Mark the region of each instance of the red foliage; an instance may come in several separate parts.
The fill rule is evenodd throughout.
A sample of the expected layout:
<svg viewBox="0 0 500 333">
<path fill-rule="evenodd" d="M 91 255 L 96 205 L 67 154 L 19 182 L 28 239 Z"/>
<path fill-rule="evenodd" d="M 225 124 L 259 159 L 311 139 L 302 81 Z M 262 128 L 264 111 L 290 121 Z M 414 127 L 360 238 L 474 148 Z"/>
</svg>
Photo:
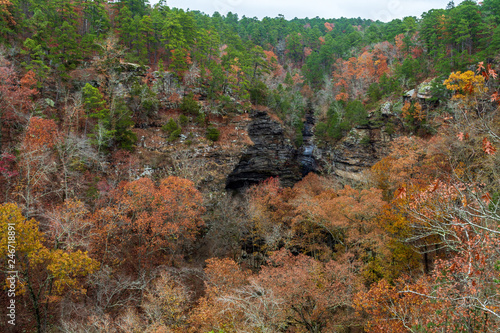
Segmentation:
<svg viewBox="0 0 500 333">
<path fill-rule="evenodd" d="M 0 157 L 0 175 L 6 178 L 9 178 L 14 177 L 18 175 L 18 173 L 15 169 L 15 162 L 16 158 L 13 154 L 3 153 Z"/>
</svg>

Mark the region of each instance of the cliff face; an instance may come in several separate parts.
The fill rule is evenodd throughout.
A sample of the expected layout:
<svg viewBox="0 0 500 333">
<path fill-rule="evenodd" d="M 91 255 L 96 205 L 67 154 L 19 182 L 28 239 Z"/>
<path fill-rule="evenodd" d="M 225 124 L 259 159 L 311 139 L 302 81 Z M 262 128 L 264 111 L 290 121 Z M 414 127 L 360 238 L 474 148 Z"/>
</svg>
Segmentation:
<svg viewBox="0 0 500 333">
<path fill-rule="evenodd" d="M 235 168 L 227 177 L 226 188 L 239 190 L 265 180 L 270 177 L 279 177 L 282 186 L 291 187 L 309 173 L 317 171 L 337 176 L 341 180 L 363 182 L 368 179 L 367 172 L 378 161 L 388 154 L 391 137 L 385 130 L 384 126 L 374 126 L 373 124 L 353 129 L 346 137 L 332 146 L 316 147 L 313 130 L 315 122 L 312 110 L 306 114 L 303 133 L 303 144 L 298 150 L 285 138 L 283 129 L 279 123 L 271 119 L 266 112 L 254 111 L 251 116 L 252 120 L 247 129 L 250 138 L 254 144 L 245 150 Z M 388 115 L 384 121 L 390 120 Z"/>
<path fill-rule="evenodd" d="M 392 139 L 390 135 L 385 132 L 384 127 L 373 128 L 367 125 L 366 127 L 353 128 L 349 134 L 335 145 L 324 147 L 319 150 L 319 162 L 321 171 L 326 173 L 333 174 L 342 179 L 363 182 L 367 180 L 367 176 L 366 172 L 376 163 L 389 153 L 390 143 Z"/>
<path fill-rule="evenodd" d="M 283 129 L 279 123 L 271 119 L 266 112 L 258 111 L 253 111 L 252 115 L 252 121 L 248 128 L 248 135 L 254 144 L 247 148 L 233 171 L 229 174 L 226 184 L 226 188 L 238 190 L 260 182 L 271 177 L 279 177 L 282 185 L 287 187 L 292 186 L 302 178 L 299 153 L 288 140 L 285 139 Z"/>
</svg>

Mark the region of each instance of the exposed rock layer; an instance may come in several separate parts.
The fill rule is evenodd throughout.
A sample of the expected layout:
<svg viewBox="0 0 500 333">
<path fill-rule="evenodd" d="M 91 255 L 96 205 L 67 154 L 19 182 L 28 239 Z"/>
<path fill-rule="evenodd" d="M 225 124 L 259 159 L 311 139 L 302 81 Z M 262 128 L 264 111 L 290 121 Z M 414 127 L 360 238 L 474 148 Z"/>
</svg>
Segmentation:
<svg viewBox="0 0 500 333">
<path fill-rule="evenodd" d="M 289 141 L 285 139 L 283 129 L 279 123 L 271 119 L 266 112 L 258 111 L 253 111 L 252 116 L 252 121 L 248 129 L 248 133 L 254 145 L 249 147 L 243 154 L 238 164 L 228 177 L 226 184 L 226 188 L 231 189 L 241 189 L 260 182 L 272 177 L 278 177 L 282 185 L 287 187 L 292 186 L 302 178 L 301 170 L 298 151 L 293 147 Z"/>
<path fill-rule="evenodd" d="M 365 182 L 367 179 L 366 171 L 370 169 L 373 165 L 388 154 L 391 140 L 391 136 L 385 132 L 384 127 L 373 127 L 369 126 L 355 128 L 344 138 L 339 142 L 333 146 L 322 148 L 319 153 L 320 157 L 320 167 L 321 171 L 338 176 L 341 179 Z"/>
</svg>

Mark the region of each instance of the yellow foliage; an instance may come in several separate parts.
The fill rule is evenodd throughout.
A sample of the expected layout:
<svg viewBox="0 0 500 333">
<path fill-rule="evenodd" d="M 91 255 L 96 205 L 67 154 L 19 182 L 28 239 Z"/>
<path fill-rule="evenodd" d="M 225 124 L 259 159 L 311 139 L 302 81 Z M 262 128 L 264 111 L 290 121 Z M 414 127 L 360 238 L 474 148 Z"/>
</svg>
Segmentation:
<svg viewBox="0 0 500 333">
<path fill-rule="evenodd" d="M 34 279 L 51 280 L 54 282 L 55 294 L 61 294 L 68 289 L 84 293 L 86 291 L 79 287 L 77 277 L 83 277 L 96 271 L 99 267 L 99 263 L 88 256 L 86 252 L 79 251 L 71 252 L 58 249 L 49 249 L 43 244 L 44 240 L 43 234 L 39 230 L 38 223 L 35 219 L 28 220 L 22 215 L 21 211 L 16 204 L 10 203 L 0 205 L 0 245 L 0 258 L 5 258 L 9 252 L 9 249 L 15 249 L 15 269 L 12 270 L 18 271 L 21 277 L 19 287 L 22 287 L 26 282 Z M 47 268 L 47 274 L 43 276 L 32 269 L 37 266 L 41 266 Z"/>
<path fill-rule="evenodd" d="M 444 81 L 444 85 L 445 85 L 447 89 L 455 92 L 453 99 L 463 100 L 471 96 L 476 96 L 486 91 L 485 86 L 485 78 L 481 75 L 477 75 L 472 71 L 467 71 L 463 73 L 460 71 L 452 72 L 447 80 Z"/>
<path fill-rule="evenodd" d="M 426 116 L 425 112 L 423 112 L 421 104 L 417 102 L 413 104 L 414 103 L 405 102 L 405 103 L 402 109 L 402 114 L 404 118 L 406 118 L 410 116 L 415 119 L 419 121 L 423 121 L 426 117 Z"/>
<path fill-rule="evenodd" d="M 0 257 L 4 257 L 7 255 L 10 243 L 11 247 L 15 247 L 16 256 L 19 258 L 21 254 L 25 254 L 30 257 L 39 251 L 43 248 L 42 242 L 43 238 L 43 234 L 38 230 L 38 222 L 33 219 L 28 220 L 22 215 L 21 211 L 16 204 L 10 203 L 0 204 Z"/>
<path fill-rule="evenodd" d="M 85 293 L 85 290 L 81 288 L 78 284 L 77 278 L 85 276 L 96 271 L 99 267 L 99 263 L 88 256 L 87 252 L 77 251 L 69 253 L 61 250 L 54 250 L 52 251 L 46 250 L 46 254 L 49 260 L 49 263 L 47 267 L 48 270 L 54 278 L 54 285 L 56 293 L 60 294 L 67 288 L 68 288 L 81 293 Z"/>
</svg>

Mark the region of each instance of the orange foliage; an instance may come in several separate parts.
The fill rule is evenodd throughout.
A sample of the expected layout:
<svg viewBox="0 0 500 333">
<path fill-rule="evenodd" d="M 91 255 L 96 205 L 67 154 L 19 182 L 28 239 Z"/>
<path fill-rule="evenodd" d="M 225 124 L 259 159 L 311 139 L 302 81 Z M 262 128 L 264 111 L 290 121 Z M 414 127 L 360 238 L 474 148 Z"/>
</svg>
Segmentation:
<svg viewBox="0 0 500 333">
<path fill-rule="evenodd" d="M 296 73 L 292 78 L 294 85 L 298 85 L 304 82 L 303 77 L 304 76 L 302 76 L 298 73 Z"/>
<path fill-rule="evenodd" d="M 462 220 L 456 210 L 452 209 L 456 201 L 462 199 L 459 207 L 464 207 L 464 211 L 476 205 L 464 201 L 456 187 L 437 182 L 437 183 L 409 200 L 411 215 L 417 218 L 416 223 L 420 223 L 426 236 L 436 234 L 445 239 L 435 238 L 432 244 L 436 246 L 446 246 L 454 252 L 448 259 L 437 260 L 432 274 L 423 277 L 414 282 L 409 282 L 409 277 L 398 279 L 394 285 L 390 285 L 384 280 L 372 286 L 368 292 L 358 293 L 355 302 L 358 310 L 369 314 L 368 332 L 401 332 L 413 327 L 427 327 L 426 332 L 497 331 L 500 326 L 498 319 L 500 312 L 498 273 L 498 265 L 500 240 L 493 234 L 489 234 L 487 221 L 475 217 L 473 225 L 481 225 L 483 229 L 473 228 L 469 222 Z M 443 219 L 448 221 L 437 222 Z"/>
<path fill-rule="evenodd" d="M 350 258 L 323 263 L 303 255 L 294 256 L 284 249 L 272 255 L 260 272 L 251 275 L 249 271 L 244 271 L 231 259 L 209 259 L 205 272 L 207 276 L 206 289 L 206 296 L 202 298 L 191 319 L 193 331 L 223 330 L 227 332 L 260 331 L 276 332 L 283 328 L 302 330 L 312 327 L 329 331 L 337 327 L 347 326 L 355 321 L 353 311 L 351 310 L 352 298 L 358 287 L 355 275 L 357 264 Z"/>
<path fill-rule="evenodd" d="M 314 96 L 314 92 L 313 91 L 310 87 L 310 86 L 306 84 L 302 87 L 301 92 L 302 96 L 304 96 L 306 98 L 312 98 Z"/>
<path fill-rule="evenodd" d="M 8 8 L 12 6 L 12 3 L 8 0 L 0 0 L 0 18 L 8 24 L 13 26 L 17 24 Z"/>
<path fill-rule="evenodd" d="M 307 237 L 314 237 L 314 233 L 311 234 L 311 228 L 327 233 L 339 246 L 347 251 L 359 252 L 363 247 L 381 247 L 378 238 L 380 231 L 375 222 L 375 217 L 381 210 L 384 204 L 382 200 L 382 191 L 377 189 L 364 190 L 358 191 L 347 185 L 344 188 L 336 191 L 332 189 L 325 189 L 320 192 L 316 191 L 311 192 L 300 190 L 296 200 L 298 216 L 294 220 L 295 233 L 307 235 L 300 240 L 306 247 Z M 312 177 L 304 181 L 306 182 L 315 181 Z"/>
<path fill-rule="evenodd" d="M 398 55 L 400 58 L 404 56 L 406 55 L 403 52 L 405 45 L 404 41 L 402 40 L 405 38 L 404 34 L 400 34 L 396 36 L 395 37 L 395 43 L 398 54 Z"/>
<path fill-rule="evenodd" d="M 312 54 L 312 49 L 308 47 L 304 47 L 304 55 L 306 58 L 310 55 Z"/>
<path fill-rule="evenodd" d="M 332 260 L 324 263 L 300 254 L 295 256 L 285 250 L 281 250 L 270 257 L 268 266 L 263 267 L 260 273 L 256 276 L 251 278 L 255 284 L 261 286 L 265 290 L 271 290 L 273 295 L 281 301 L 283 319 L 288 318 L 298 327 L 305 329 L 309 327 L 323 328 L 324 331 L 333 331 L 335 327 L 353 325 L 356 321 L 350 308 L 352 304 L 352 297 L 359 285 L 355 276 L 357 264 L 352 257 L 341 258 L 337 261 Z"/>
<path fill-rule="evenodd" d="M 402 109 L 402 115 L 404 118 L 411 117 L 416 120 L 421 121 L 422 121 L 426 118 L 426 114 L 423 110 L 421 105 L 417 102 L 415 103 L 405 102 L 405 103 Z"/>
<path fill-rule="evenodd" d="M 127 183 L 123 183 L 102 200 L 101 206 L 91 218 L 94 233 L 93 246 L 93 252 L 106 263 L 124 256 L 134 256 L 133 262 L 137 262 L 140 267 L 150 267 L 165 261 L 165 256 L 171 260 L 182 253 L 183 249 L 194 242 L 199 228 L 204 224 L 201 216 L 204 212 L 201 195 L 194 187 L 192 181 L 171 176 L 160 182 L 158 187 L 149 178 L 143 178 Z"/>
<path fill-rule="evenodd" d="M 207 261 L 207 266 L 204 270 L 207 278 L 205 284 L 206 289 L 205 296 L 201 298 L 190 319 L 191 323 L 191 331 L 195 332 L 227 329 L 234 326 L 235 321 L 241 320 L 242 314 L 235 311 L 227 311 L 227 307 L 221 298 L 235 289 L 243 286 L 247 283 L 250 272 L 241 269 L 237 263 L 232 260 L 227 258 L 223 259 L 212 258 Z"/>
<path fill-rule="evenodd" d="M 272 51 L 267 51 L 265 50 L 263 51 L 265 55 L 268 62 L 270 63 L 277 62 L 278 59 L 276 54 Z"/>
<path fill-rule="evenodd" d="M 368 314 L 369 318 L 368 324 L 366 328 L 368 332 L 379 333 L 393 333 L 408 332 L 408 329 L 417 325 L 424 325 L 433 321 L 435 313 L 442 305 L 432 301 L 423 295 L 430 293 L 430 286 L 424 279 L 412 284 L 406 283 L 405 279 L 401 278 L 396 282 L 396 286 L 389 285 L 387 281 L 382 280 L 376 284 L 367 292 L 361 292 L 356 295 L 354 302 L 358 311 Z"/>
<path fill-rule="evenodd" d="M 181 98 L 179 94 L 175 92 L 173 93 L 168 97 L 168 101 L 172 103 L 179 104 L 181 102 Z"/>
<path fill-rule="evenodd" d="M 332 31 L 335 26 L 335 24 L 327 22 L 325 22 L 324 25 L 325 27 L 329 32 Z"/>
<path fill-rule="evenodd" d="M 378 188 L 384 190 L 384 198 L 388 200 L 392 199 L 392 196 L 398 188 L 407 188 L 414 187 L 419 188 L 432 181 L 438 175 L 439 171 L 449 167 L 443 152 L 447 150 L 444 146 L 444 138 L 437 136 L 426 142 L 422 139 L 415 137 L 401 137 L 393 141 L 390 154 L 375 164 L 372 168 L 372 172 Z"/>
<path fill-rule="evenodd" d="M 371 83 L 378 82 L 382 75 L 389 73 L 388 61 L 392 54 L 392 46 L 388 43 L 384 42 L 375 45 L 372 52 L 364 51 L 358 58 L 352 57 L 347 60 L 337 59 L 334 67 L 333 80 L 335 88 L 334 92 L 337 100 L 342 100 L 346 101 L 349 97 L 353 97 L 363 98 L 367 90 Z"/>
<path fill-rule="evenodd" d="M 344 92 L 341 92 L 335 96 L 335 99 L 338 101 L 342 101 L 347 102 L 349 98 L 349 95 L 348 94 Z"/>
<path fill-rule="evenodd" d="M 491 155 L 495 154 L 496 150 L 496 149 L 491 143 L 488 139 L 488 138 L 485 137 L 482 142 L 483 148 L 483 150 L 486 154 Z"/>
<path fill-rule="evenodd" d="M 53 148 L 56 143 L 60 140 L 60 135 L 57 126 L 53 120 L 49 119 L 45 119 L 37 117 L 33 117 L 30 121 L 27 129 L 23 143 L 23 147 L 31 151 L 39 151 Z"/>
<path fill-rule="evenodd" d="M 295 209 L 290 201 L 294 195 L 294 190 L 287 188 L 281 188 L 278 178 L 270 178 L 259 185 L 251 187 L 247 193 L 250 199 L 250 214 L 254 227 L 254 232 L 256 237 L 267 238 L 262 250 L 267 251 L 277 249 L 279 244 L 286 237 L 286 230 L 290 228 L 292 219 L 295 215 Z"/>
<path fill-rule="evenodd" d="M 0 114 L 1 117 L 9 122 L 14 120 L 19 121 L 32 108 L 33 104 L 32 98 L 38 93 L 37 89 L 35 88 L 36 82 L 34 72 L 28 71 L 20 80 L 12 67 L 0 67 L 0 106 L 3 110 Z"/>
</svg>

